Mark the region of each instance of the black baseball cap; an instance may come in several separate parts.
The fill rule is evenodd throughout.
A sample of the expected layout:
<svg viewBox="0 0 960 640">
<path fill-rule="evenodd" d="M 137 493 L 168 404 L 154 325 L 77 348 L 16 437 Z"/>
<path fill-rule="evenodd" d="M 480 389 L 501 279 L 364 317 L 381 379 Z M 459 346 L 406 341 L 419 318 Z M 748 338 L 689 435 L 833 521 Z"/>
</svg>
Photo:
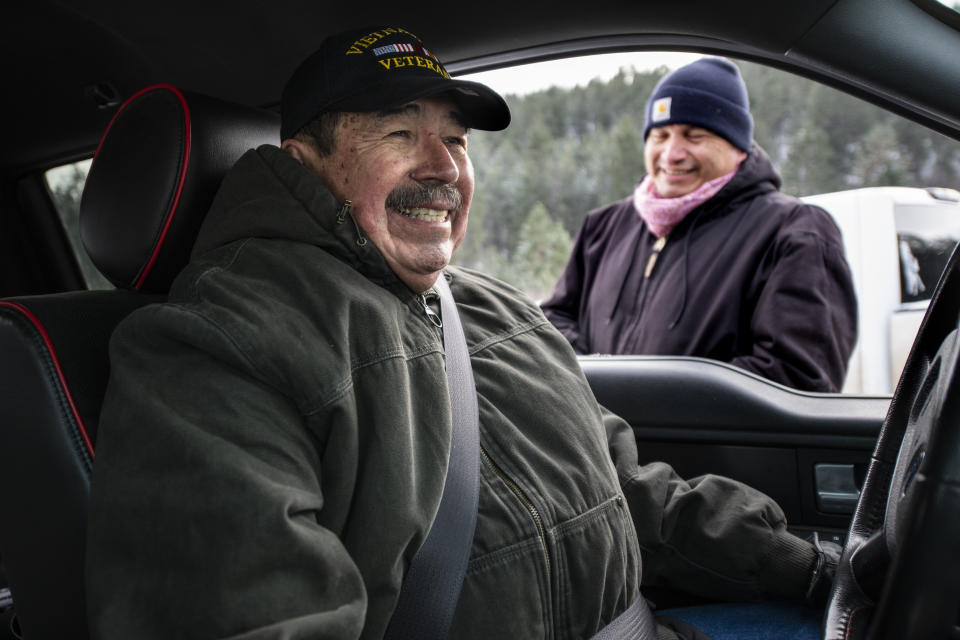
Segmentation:
<svg viewBox="0 0 960 640">
<path fill-rule="evenodd" d="M 287 139 L 321 113 L 334 111 L 349 112 L 369 112 L 399 106 L 417 99 L 445 92 L 461 110 L 466 127 L 493 131 L 505 129 L 510 121 L 510 111 L 500 95 L 483 84 L 451 78 L 437 57 L 426 48 L 418 36 L 401 27 L 383 27 L 351 30 L 325 39 L 318 50 L 305 59 L 293 73 L 283 90 L 281 101 L 281 139 Z"/>
</svg>

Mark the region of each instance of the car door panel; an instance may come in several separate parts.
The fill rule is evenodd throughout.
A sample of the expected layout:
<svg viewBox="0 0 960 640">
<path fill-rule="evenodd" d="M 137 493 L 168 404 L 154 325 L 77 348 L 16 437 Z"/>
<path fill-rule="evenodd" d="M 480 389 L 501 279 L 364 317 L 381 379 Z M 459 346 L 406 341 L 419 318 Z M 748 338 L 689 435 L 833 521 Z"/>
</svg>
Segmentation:
<svg viewBox="0 0 960 640">
<path fill-rule="evenodd" d="M 810 393 L 793 390 L 732 366 L 702 358 L 647 356 L 584 356 L 579 361 L 600 403 L 630 422 L 638 441 L 641 464 L 659 459 L 670 463 L 684 478 L 711 473 L 738 479 L 770 495 L 781 505 L 791 526 L 801 535 L 815 529 L 828 536 L 841 539 L 852 513 L 857 491 L 889 404 L 889 397 Z"/>
</svg>

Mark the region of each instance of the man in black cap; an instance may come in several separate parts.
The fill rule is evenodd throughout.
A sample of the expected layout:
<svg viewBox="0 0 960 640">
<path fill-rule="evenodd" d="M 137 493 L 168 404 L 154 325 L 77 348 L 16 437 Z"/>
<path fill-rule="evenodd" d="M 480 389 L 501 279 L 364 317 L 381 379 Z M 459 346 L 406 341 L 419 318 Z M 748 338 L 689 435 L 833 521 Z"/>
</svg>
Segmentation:
<svg viewBox="0 0 960 640">
<path fill-rule="evenodd" d="M 474 378 L 479 417 L 479 451 L 474 453 L 478 494 L 465 577 L 447 592 L 427 599 L 429 637 L 478 638 L 592 637 L 602 629 L 630 630 L 654 623 L 639 591 L 642 580 L 687 589 L 706 597 L 749 599 L 790 598 L 799 601 L 830 586 L 828 553 L 788 533 L 781 509 L 766 496 L 722 477 L 682 480 L 665 464 L 638 466 L 635 440 L 629 425 L 599 408 L 569 346 L 533 303 L 493 278 L 447 265 L 466 228 L 474 178 L 467 151 L 468 127 L 504 128 L 510 116 L 502 99 L 483 85 L 453 80 L 417 36 L 401 28 L 377 28 L 332 37 L 294 73 L 283 94 L 283 149 L 265 145 L 244 155 L 227 176 L 197 240 L 192 261 L 175 283 L 168 303 L 129 317 L 114 336 L 111 381 L 102 416 L 90 512 L 88 598 L 93 638 L 422 638 L 394 618 L 412 562 L 432 527 L 454 467 L 442 324 L 461 318 Z M 457 314 L 442 313 L 435 300 L 449 281 Z"/>
<path fill-rule="evenodd" d="M 578 233 L 572 255 L 550 298 L 541 307 L 579 353 L 596 353 L 699 356 L 730 363 L 791 387 L 812 391 L 840 391 L 857 334 L 856 297 L 839 230 L 826 211 L 779 193 L 780 178 L 764 151 L 755 143 L 746 87 L 736 66 L 723 58 L 702 58 L 667 75 L 658 83 L 646 104 L 644 155 L 647 173 L 631 196 L 589 213 Z"/>
</svg>

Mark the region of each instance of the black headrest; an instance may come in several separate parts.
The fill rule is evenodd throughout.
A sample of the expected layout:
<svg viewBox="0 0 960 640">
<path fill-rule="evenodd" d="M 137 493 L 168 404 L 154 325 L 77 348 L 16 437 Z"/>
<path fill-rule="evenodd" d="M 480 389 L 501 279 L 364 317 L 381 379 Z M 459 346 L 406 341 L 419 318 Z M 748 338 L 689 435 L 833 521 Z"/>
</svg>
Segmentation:
<svg viewBox="0 0 960 640">
<path fill-rule="evenodd" d="M 247 150 L 265 143 L 279 144 L 279 115 L 270 111 L 237 105 L 159 84 L 136 93 L 119 108 L 101 140 L 88 175 L 81 202 L 80 231 L 85 248 L 100 271 L 118 287 L 154 293 L 165 293 L 178 272 L 185 266 L 202 221 L 227 170 Z"/>
</svg>

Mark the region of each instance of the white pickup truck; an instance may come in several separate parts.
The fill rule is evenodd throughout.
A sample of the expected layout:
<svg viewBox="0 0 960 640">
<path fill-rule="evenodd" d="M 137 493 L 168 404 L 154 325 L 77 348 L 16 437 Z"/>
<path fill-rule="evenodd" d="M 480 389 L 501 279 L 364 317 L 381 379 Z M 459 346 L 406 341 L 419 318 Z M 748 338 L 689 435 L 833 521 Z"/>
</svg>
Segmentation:
<svg viewBox="0 0 960 640">
<path fill-rule="evenodd" d="M 960 192 L 949 189 L 931 189 L 900 187 L 872 187 L 804 197 L 804 201 L 820 206 L 833 216 L 841 230 L 858 297 L 859 319 L 859 339 L 851 358 L 843 392 L 886 396 L 893 391 L 934 288 L 954 246 L 960 241 Z"/>
</svg>

